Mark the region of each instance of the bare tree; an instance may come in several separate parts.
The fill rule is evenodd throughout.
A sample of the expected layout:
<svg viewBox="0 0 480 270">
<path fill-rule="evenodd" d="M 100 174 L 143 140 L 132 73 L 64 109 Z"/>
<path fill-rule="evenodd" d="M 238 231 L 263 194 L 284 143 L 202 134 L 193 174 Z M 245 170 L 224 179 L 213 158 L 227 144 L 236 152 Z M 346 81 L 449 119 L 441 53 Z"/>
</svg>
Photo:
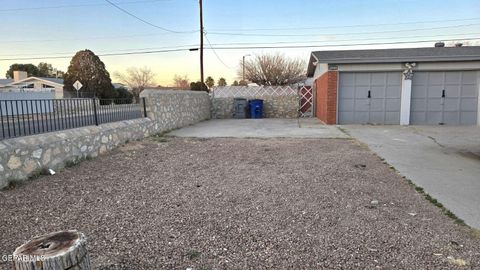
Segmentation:
<svg viewBox="0 0 480 270">
<path fill-rule="evenodd" d="M 174 80 L 174 87 L 176 88 L 185 90 L 190 89 L 190 85 L 189 80 L 187 76 L 188 75 L 181 76 L 176 74 L 174 77 L 173 82 Z"/>
<path fill-rule="evenodd" d="M 142 91 L 148 87 L 155 85 L 154 79 L 155 75 L 150 68 L 146 67 L 140 68 L 132 67 L 127 69 L 125 73 L 115 72 L 114 75 L 119 81 L 127 85 L 131 90 L 137 103 L 139 101 L 139 96 Z"/>
<path fill-rule="evenodd" d="M 251 59 L 245 61 L 245 76 L 246 80 L 262 85 L 289 85 L 304 81 L 306 78 L 306 62 L 301 59 L 291 59 L 280 53 L 270 54 L 258 55 Z M 239 77 L 243 77 L 243 61 L 240 61 L 240 66 L 237 72 Z"/>
</svg>

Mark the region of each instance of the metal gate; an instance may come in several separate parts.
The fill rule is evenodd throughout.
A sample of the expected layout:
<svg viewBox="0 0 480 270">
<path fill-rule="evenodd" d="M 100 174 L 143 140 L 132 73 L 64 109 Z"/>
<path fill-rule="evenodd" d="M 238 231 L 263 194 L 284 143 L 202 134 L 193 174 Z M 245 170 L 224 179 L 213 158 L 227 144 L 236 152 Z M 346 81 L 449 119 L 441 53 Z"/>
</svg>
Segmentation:
<svg viewBox="0 0 480 270">
<path fill-rule="evenodd" d="M 303 86 L 298 91 L 300 105 L 299 112 L 299 117 L 303 118 L 312 117 L 314 116 L 314 100 L 313 87 Z"/>
</svg>

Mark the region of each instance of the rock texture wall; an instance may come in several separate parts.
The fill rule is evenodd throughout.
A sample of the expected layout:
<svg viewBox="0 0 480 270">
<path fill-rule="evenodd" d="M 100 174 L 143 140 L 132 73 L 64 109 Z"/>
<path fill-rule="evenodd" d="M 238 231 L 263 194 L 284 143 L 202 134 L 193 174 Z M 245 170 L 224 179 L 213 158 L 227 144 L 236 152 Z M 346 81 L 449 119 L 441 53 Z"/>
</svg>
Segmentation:
<svg viewBox="0 0 480 270">
<path fill-rule="evenodd" d="M 142 95 L 146 100 L 148 118 L 137 119 L 60 131 L 0 141 L 0 189 L 6 187 L 12 181 L 21 181 L 38 174 L 50 168 L 55 170 L 63 168 L 67 163 L 74 163 L 103 154 L 128 141 L 140 139 L 159 133 L 199 122 L 210 118 L 211 108 L 211 102 L 208 94 L 203 92 L 144 90 Z"/>
<path fill-rule="evenodd" d="M 294 118 L 298 117 L 299 103 L 299 96 L 288 95 L 290 96 L 259 96 L 258 98 L 264 100 L 264 105 L 263 118 Z M 216 97 L 212 99 L 212 112 L 213 118 L 220 119 L 233 118 L 234 106 L 234 97 Z"/>
</svg>

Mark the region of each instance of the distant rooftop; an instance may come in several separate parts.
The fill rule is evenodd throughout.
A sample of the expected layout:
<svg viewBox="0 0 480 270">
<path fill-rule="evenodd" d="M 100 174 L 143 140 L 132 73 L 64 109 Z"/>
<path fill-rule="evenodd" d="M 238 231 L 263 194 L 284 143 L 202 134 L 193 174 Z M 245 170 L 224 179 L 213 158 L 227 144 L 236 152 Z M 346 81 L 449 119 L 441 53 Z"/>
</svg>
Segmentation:
<svg viewBox="0 0 480 270">
<path fill-rule="evenodd" d="M 10 83 L 14 81 L 13 79 L 0 79 L 0 85 L 5 85 Z"/>
</svg>

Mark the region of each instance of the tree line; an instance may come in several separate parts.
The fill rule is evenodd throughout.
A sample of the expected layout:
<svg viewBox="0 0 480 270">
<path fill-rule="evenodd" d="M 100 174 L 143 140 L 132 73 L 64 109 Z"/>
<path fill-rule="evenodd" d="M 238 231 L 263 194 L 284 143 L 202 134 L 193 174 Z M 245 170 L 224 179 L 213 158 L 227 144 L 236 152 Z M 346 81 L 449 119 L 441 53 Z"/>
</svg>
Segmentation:
<svg viewBox="0 0 480 270">
<path fill-rule="evenodd" d="M 133 98 L 138 102 L 140 93 L 145 89 L 154 85 L 155 74 L 148 68 L 128 68 L 125 73 L 116 72 L 114 76 L 123 84 L 129 87 L 129 91 L 126 87 L 115 88 L 112 84 L 110 74 L 106 69 L 105 64 L 90 50 L 86 49 L 76 53 L 71 60 L 66 73 L 53 68 L 51 64 L 41 62 L 36 66 L 32 64 L 12 64 L 6 74 L 6 78 L 13 78 L 13 70 L 27 71 L 28 76 L 45 77 L 64 77 L 64 91 L 77 94 L 73 85 L 77 80 L 81 82 L 83 86 L 80 90 L 81 97 L 92 96 L 104 99 L 121 98 Z M 240 62 L 237 74 L 239 78 L 245 78 L 245 80 L 233 81 L 232 86 L 247 86 L 249 82 L 259 85 L 289 85 L 301 82 L 306 79 L 306 62 L 299 59 L 292 59 L 278 53 L 258 55 L 244 62 Z M 222 77 L 216 81 L 209 75 L 204 82 L 196 81 L 191 83 L 187 76 L 174 75 L 173 84 L 176 89 L 188 89 L 198 91 L 203 90 L 208 91 L 214 86 L 227 86 L 227 80 Z"/>
</svg>

